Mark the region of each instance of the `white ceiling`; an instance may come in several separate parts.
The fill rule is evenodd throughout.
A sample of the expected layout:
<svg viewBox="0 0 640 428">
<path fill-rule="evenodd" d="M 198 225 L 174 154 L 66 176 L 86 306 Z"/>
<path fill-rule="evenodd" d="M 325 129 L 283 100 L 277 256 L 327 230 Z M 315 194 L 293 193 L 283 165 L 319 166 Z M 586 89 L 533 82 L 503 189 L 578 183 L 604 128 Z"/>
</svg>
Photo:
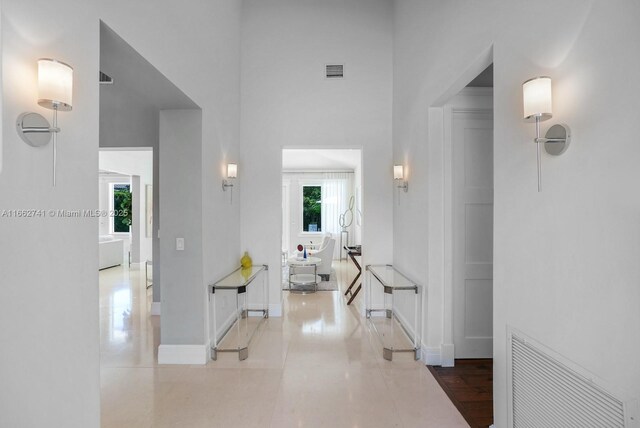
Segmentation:
<svg viewBox="0 0 640 428">
<path fill-rule="evenodd" d="M 361 160 L 361 151 L 358 149 L 283 149 L 283 170 L 309 170 L 313 171 L 328 170 L 354 170 L 359 168 Z"/>
</svg>

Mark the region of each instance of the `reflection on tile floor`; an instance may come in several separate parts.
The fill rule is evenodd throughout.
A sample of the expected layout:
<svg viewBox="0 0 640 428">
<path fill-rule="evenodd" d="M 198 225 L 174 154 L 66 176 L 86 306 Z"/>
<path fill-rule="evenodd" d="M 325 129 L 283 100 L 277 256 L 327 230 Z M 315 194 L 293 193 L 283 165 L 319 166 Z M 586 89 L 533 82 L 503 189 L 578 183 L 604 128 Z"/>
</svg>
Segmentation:
<svg viewBox="0 0 640 428">
<path fill-rule="evenodd" d="M 100 272 L 100 294 L 102 427 L 396 427 L 468 427 L 466 423 L 426 368 L 405 354 L 394 355 L 393 363 L 383 360 L 381 345 L 358 312 L 358 300 L 350 307 L 340 292 L 320 292 L 308 295 L 284 294 L 284 318 L 269 318 L 260 328 L 251 344 L 248 360 L 238 361 L 236 353 L 225 353 L 205 366 L 158 366 L 156 362 L 159 339 L 159 317 L 149 315 L 151 291 L 145 288 L 144 271 L 117 267 Z M 353 274 L 353 266 L 334 262 L 340 287 L 343 291 Z"/>
</svg>

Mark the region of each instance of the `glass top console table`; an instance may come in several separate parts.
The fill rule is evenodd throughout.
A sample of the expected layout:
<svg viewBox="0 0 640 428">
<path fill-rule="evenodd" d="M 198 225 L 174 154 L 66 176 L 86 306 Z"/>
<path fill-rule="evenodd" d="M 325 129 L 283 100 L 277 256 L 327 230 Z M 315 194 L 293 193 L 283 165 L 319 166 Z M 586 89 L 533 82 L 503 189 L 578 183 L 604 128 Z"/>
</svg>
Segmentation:
<svg viewBox="0 0 640 428">
<path fill-rule="evenodd" d="M 248 358 L 248 346 L 253 336 L 263 321 L 268 318 L 268 265 L 255 265 L 247 269 L 239 268 L 210 286 L 210 317 L 213 321 L 212 342 L 211 351 L 213 360 L 217 360 L 217 352 L 238 352 L 240 361 Z M 227 304 L 232 301 L 231 305 Z"/>
<path fill-rule="evenodd" d="M 413 352 L 416 360 L 420 359 L 421 315 L 420 287 L 391 265 L 366 265 L 366 271 L 368 276 L 367 283 L 366 315 L 382 343 L 383 347 L 383 358 L 392 362 L 394 352 Z M 382 290 L 383 299 L 374 299 L 373 294 L 379 295 Z"/>
</svg>

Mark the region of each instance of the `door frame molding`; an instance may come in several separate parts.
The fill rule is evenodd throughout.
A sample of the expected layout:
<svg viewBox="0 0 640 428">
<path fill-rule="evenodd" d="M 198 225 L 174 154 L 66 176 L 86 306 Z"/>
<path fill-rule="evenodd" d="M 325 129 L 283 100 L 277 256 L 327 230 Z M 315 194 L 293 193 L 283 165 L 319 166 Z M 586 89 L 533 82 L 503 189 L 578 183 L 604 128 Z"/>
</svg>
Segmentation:
<svg viewBox="0 0 640 428">
<path fill-rule="evenodd" d="M 449 87 L 428 107 L 428 166 L 427 179 L 428 197 L 427 226 L 429 239 L 427 243 L 428 283 L 429 300 L 424 297 L 423 306 L 429 314 L 425 324 L 423 342 L 427 344 L 426 364 L 450 367 L 454 365 L 453 325 L 452 294 L 452 254 L 446 258 L 446 245 L 451 248 L 452 241 L 446 244 L 446 234 L 445 219 L 451 223 L 451 211 L 445 216 L 445 128 L 445 116 L 449 116 L 447 133 L 451 134 L 451 112 L 445 112 L 445 108 L 460 91 L 469 93 L 478 92 L 477 88 L 469 89 L 464 87 L 493 62 L 493 44 L 472 61 L 470 66 L 452 81 Z M 450 151 L 448 157 L 450 163 L 451 155 Z M 464 110 L 464 105 L 458 107 Z"/>
</svg>

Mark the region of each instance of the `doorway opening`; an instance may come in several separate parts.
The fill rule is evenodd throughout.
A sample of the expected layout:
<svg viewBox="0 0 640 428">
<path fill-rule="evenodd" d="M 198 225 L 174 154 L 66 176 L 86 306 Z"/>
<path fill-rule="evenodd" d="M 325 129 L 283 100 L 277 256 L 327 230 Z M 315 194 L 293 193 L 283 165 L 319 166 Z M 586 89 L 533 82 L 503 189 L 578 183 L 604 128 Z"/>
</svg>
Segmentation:
<svg viewBox="0 0 640 428">
<path fill-rule="evenodd" d="M 446 194 L 451 211 L 451 238 L 453 306 L 453 341 L 456 359 L 477 358 L 492 358 L 493 354 L 493 152 L 493 75 L 491 65 L 469 84 L 485 86 L 467 86 L 445 106 L 445 121 L 451 124 L 445 128 L 445 144 L 450 150 L 450 170 L 446 175 L 450 180 L 450 190 Z"/>
<path fill-rule="evenodd" d="M 201 171 L 201 109 L 186 95 L 108 26 L 100 22 L 100 92 L 99 169 L 100 209 L 107 214 L 99 218 L 100 234 L 110 238 L 98 243 L 100 258 L 111 255 L 115 261 L 106 261 L 99 275 L 100 357 L 103 420 L 113 418 L 114 408 L 105 405 L 119 396 L 124 385 L 114 381 L 112 367 L 138 368 L 155 366 L 158 362 L 159 348 L 167 332 L 180 323 L 173 314 L 177 311 L 166 310 L 160 319 L 161 293 L 164 306 L 176 302 L 185 292 L 183 288 L 176 290 L 175 276 L 196 275 L 184 282 L 197 287 L 203 282 L 197 275 L 201 270 L 202 229 L 195 226 L 188 229 L 185 225 L 201 225 L 201 210 L 197 209 L 197 196 L 186 203 L 185 198 L 200 194 Z M 187 239 L 188 245 L 185 253 L 174 253 L 170 240 L 160 240 L 160 222 L 164 227 Z M 180 210 L 189 205 L 194 210 Z"/>
<path fill-rule="evenodd" d="M 484 70 L 475 76 L 467 76 L 471 79 L 462 89 L 446 96 L 441 104 L 439 118 L 442 124 L 443 194 L 443 244 L 444 314 L 443 319 L 444 333 L 440 367 L 429 367 L 433 375 L 471 426 L 489 426 L 493 421 L 492 383 L 493 333 L 493 190 L 494 186 L 493 173 L 494 146 L 493 129 L 493 73 L 492 54 L 490 50 L 480 63 L 484 62 Z M 471 394 L 475 397 L 473 403 L 466 402 Z M 473 375 L 476 383 L 466 382 Z"/>
<path fill-rule="evenodd" d="M 127 270 L 133 265 L 150 264 L 153 259 L 152 243 L 153 213 L 153 148 L 138 148 L 106 149 L 99 150 L 99 209 L 101 213 L 99 218 L 100 270 L 121 266 Z M 118 240 L 123 242 L 117 246 L 111 244 L 103 244 Z M 110 252 L 109 245 L 113 247 Z M 147 274 L 148 280 L 151 275 Z"/>
<path fill-rule="evenodd" d="M 346 290 L 340 290 L 340 285 L 356 274 L 357 267 L 349 258 L 349 248 L 361 245 L 362 235 L 362 150 L 347 148 L 284 148 L 282 154 L 282 288 L 285 292 L 304 293 L 319 291 L 335 291 L 337 296 L 342 296 Z"/>
</svg>

